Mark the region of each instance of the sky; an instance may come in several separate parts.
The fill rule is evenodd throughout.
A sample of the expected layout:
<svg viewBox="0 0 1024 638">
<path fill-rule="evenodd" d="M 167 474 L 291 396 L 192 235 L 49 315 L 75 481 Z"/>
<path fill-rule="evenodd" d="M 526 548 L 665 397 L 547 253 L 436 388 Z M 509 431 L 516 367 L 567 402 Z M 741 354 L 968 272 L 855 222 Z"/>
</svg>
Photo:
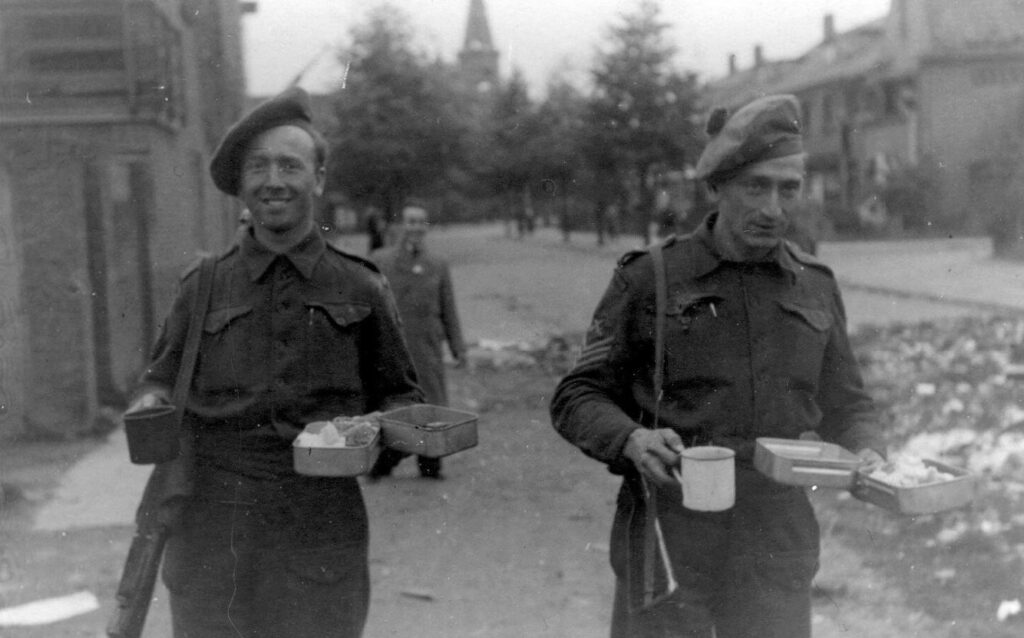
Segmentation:
<svg viewBox="0 0 1024 638">
<path fill-rule="evenodd" d="M 824 15 L 833 14 L 837 31 L 842 32 L 887 14 L 891 0 L 661 0 L 662 19 L 673 26 L 667 35 L 678 48 L 676 67 L 697 72 L 704 81 L 726 74 L 728 54 L 735 53 L 740 69 L 752 66 L 754 45 L 761 44 L 766 60 L 796 57 L 821 41 Z M 252 95 L 270 95 L 284 89 L 298 74 L 303 73 L 301 84 L 310 91 L 326 90 L 340 82 L 341 72 L 332 51 L 346 42 L 351 27 L 364 21 L 369 8 L 383 3 L 376 0 L 258 0 L 258 12 L 242 17 L 248 91 Z M 513 67 L 520 69 L 534 93 L 540 93 L 553 71 L 577 79 L 585 77 L 586 70 L 609 25 L 615 24 L 622 13 L 634 13 L 638 0 L 485 0 L 493 41 L 500 54 L 501 71 L 506 77 Z M 388 3 L 408 15 L 417 37 L 417 45 L 427 52 L 454 62 L 463 40 L 470 0 L 392 0 Z"/>
</svg>

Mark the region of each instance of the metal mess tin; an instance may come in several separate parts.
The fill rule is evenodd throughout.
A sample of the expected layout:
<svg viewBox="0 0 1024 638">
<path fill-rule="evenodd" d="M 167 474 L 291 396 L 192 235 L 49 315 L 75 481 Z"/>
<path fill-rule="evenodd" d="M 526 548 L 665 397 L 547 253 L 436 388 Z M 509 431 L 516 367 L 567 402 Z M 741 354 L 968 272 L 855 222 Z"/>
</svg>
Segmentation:
<svg viewBox="0 0 1024 638">
<path fill-rule="evenodd" d="M 380 419 L 383 445 L 394 450 L 426 457 L 438 458 L 476 446 L 478 442 L 477 426 L 478 416 L 472 413 L 429 404 L 417 404 L 400 408 L 381 414 Z"/>
<path fill-rule="evenodd" d="M 977 497 L 980 487 L 979 477 L 966 470 L 931 459 L 922 459 L 926 465 L 953 476 L 951 479 L 910 486 L 897 486 L 875 478 L 863 471 L 858 471 L 855 480 L 856 484 L 850 492 L 858 499 L 900 514 L 911 515 L 931 514 L 968 505 Z"/>
<path fill-rule="evenodd" d="M 777 438 L 761 437 L 756 439 L 754 462 L 755 468 L 763 474 L 779 483 L 796 486 L 812 486 L 832 488 L 849 489 L 854 485 L 856 468 L 861 464 L 861 459 L 856 455 L 833 443 Z"/>
<path fill-rule="evenodd" d="M 357 476 L 369 472 L 376 461 L 381 449 L 381 433 L 377 430 L 368 444 L 359 446 L 337 446 L 311 447 L 292 444 L 294 469 L 299 474 L 311 476 L 340 477 L 345 476 Z M 309 424 L 306 429 L 321 427 L 327 422 Z"/>
</svg>

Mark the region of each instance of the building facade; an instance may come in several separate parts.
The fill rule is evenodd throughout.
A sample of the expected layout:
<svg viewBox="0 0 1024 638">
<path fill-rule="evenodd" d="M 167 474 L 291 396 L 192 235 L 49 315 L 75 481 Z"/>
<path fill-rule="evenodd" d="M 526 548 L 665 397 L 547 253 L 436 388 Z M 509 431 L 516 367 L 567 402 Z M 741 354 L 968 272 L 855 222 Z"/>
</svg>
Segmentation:
<svg viewBox="0 0 1024 638">
<path fill-rule="evenodd" d="M 820 200 L 836 226 L 898 227 L 907 222 L 969 232 L 985 231 L 990 211 L 998 207 L 1020 149 L 1024 120 L 1024 4 L 1013 0 L 892 0 L 888 16 L 839 34 L 830 15 L 824 17 L 822 42 L 794 60 L 768 61 L 757 47 L 752 68 L 739 70 L 731 56 L 728 75 L 708 84 L 708 106 L 737 107 L 755 96 L 767 93 L 793 93 L 802 101 L 811 198 Z M 880 194 L 897 179 L 906 179 L 915 174 L 929 192 L 926 213 L 914 219 L 903 218 L 905 211 L 887 209 Z"/>
<path fill-rule="evenodd" d="M 4 293 L 0 306 L 0 390 L 7 409 L 0 407 L 0 438 L 30 429 L 66 435 L 94 430 L 106 407 L 120 407 L 131 382 L 146 359 L 160 321 L 169 308 L 181 270 L 202 250 L 218 250 L 231 238 L 237 217 L 234 205 L 209 185 L 206 168 L 215 142 L 241 111 L 244 88 L 241 47 L 241 16 L 256 5 L 232 0 L 0 0 L 0 267 Z"/>
</svg>

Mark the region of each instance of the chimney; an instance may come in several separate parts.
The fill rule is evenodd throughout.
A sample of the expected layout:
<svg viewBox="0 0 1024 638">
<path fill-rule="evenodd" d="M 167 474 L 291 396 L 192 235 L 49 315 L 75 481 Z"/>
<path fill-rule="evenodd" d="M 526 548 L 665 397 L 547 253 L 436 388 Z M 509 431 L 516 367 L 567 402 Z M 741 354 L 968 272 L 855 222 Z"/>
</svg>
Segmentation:
<svg viewBox="0 0 1024 638">
<path fill-rule="evenodd" d="M 762 45 L 758 44 L 754 47 L 754 68 L 760 68 L 764 62 L 763 51 Z"/>
<path fill-rule="evenodd" d="M 834 15 L 830 13 L 825 15 L 823 20 L 824 40 L 825 43 L 831 43 L 835 38 L 836 34 L 835 30 Z"/>
<path fill-rule="evenodd" d="M 730 53 L 728 56 L 728 73 L 730 76 L 735 74 L 737 70 L 737 59 L 735 53 Z"/>
</svg>

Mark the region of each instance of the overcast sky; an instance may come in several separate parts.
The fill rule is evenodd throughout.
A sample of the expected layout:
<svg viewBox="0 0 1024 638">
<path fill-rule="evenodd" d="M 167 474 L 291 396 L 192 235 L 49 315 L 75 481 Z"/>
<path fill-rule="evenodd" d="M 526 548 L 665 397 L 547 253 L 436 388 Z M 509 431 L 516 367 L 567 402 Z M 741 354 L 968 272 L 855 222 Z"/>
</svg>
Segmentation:
<svg viewBox="0 0 1024 638">
<path fill-rule="evenodd" d="M 661 0 L 662 17 L 673 26 L 670 35 L 678 48 L 677 67 L 698 72 L 703 80 L 721 76 L 726 72 L 728 53 L 736 53 L 740 68 L 751 66 L 755 44 L 762 44 L 766 59 L 795 57 L 821 41 L 824 14 L 831 13 L 840 32 L 887 14 L 890 0 Z M 352 25 L 361 22 L 376 0 L 259 0 L 257 13 L 244 16 L 244 45 L 249 93 L 266 96 L 280 91 L 309 64 L 302 85 L 311 90 L 325 89 L 341 76 L 328 50 L 345 41 Z M 500 54 L 501 71 L 506 75 L 513 65 L 522 70 L 536 95 L 552 71 L 560 68 L 572 74 L 584 74 L 606 29 L 621 13 L 634 11 L 638 0 L 485 0 L 492 36 Z M 462 44 L 470 0 L 390 0 L 390 4 L 404 11 L 411 19 L 421 47 L 453 62 Z"/>
</svg>

